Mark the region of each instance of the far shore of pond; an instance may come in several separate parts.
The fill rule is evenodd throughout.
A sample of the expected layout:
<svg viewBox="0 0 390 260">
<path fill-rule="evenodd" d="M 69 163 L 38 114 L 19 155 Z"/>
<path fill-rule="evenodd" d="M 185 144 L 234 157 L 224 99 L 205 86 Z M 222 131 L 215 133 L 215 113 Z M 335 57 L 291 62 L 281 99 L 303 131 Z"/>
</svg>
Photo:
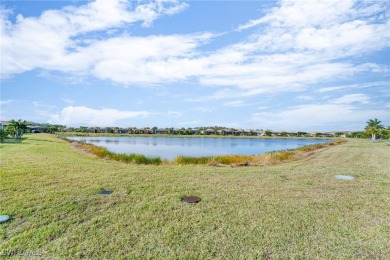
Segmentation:
<svg viewBox="0 0 390 260">
<path fill-rule="evenodd" d="M 170 134 L 131 134 L 109 133 L 92 133 L 70 132 L 58 132 L 57 135 L 66 137 L 71 136 L 75 136 L 98 137 L 161 137 L 184 138 L 237 138 L 270 139 L 274 138 L 283 139 L 309 139 L 328 140 L 332 140 L 335 138 L 341 138 L 339 137 L 311 137 L 307 136 L 303 137 L 291 136 L 259 136 L 237 135 L 192 135 Z"/>
</svg>

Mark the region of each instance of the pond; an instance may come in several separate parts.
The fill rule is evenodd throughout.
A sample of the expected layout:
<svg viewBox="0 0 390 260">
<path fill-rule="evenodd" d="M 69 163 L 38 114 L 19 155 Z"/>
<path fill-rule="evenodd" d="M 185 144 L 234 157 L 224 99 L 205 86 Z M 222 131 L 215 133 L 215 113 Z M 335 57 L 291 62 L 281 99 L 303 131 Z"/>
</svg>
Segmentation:
<svg viewBox="0 0 390 260">
<path fill-rule="evenodd" d="M 256 155 L 277 150 L 294 149 L 307 145 L 314 144 L 319 144 L 328 142 L 331 140 L 305 139 L 254 138 L 237 138 L 183 137 L 159 137 L 122 136 L 118 137 L 67 137 L 71 140 L 80 141 L 107 148 L 110 152 L 131 154 L 132 153 L 142 154 L 149 157 L 158 157 L 170 160 L 175 159 L 178 155 L 198 157 L 205 156 L 230 155 Z"/>
</svg>

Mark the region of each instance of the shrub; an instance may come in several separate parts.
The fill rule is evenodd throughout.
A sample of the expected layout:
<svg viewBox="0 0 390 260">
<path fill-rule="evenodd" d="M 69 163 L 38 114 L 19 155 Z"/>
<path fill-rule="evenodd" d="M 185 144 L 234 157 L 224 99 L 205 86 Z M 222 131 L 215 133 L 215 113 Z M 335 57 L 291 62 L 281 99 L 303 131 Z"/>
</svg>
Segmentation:
<svg viewBox="0 0 390 260">
<path fill-rule="evenodd" d="M 181 165 L 194 164 L 194 165 L 198 164 L 202 164 L 204 165 L 209 163 L 212 159 L 212 157 L 199 157 L 181 156 L 177 156 L 174 161 L 177 164 Z"/>
<path fill-rule="evenodd" d="M 5 131 L 2 129 L 0 129 L 0 142 L 4 142 L 5 139 L 7 135 Z"/>
</svg>

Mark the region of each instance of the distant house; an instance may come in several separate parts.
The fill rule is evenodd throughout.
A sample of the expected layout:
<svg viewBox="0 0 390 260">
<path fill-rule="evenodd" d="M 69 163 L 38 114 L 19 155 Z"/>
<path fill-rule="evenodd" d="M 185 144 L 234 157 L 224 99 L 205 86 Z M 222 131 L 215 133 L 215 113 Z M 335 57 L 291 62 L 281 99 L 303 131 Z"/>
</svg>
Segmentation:
<svg viewBox="0 0 390 260">
<path fill-rule="evenodd" d="M 265 131 L 255 130 L 254 132 L 253 130 L 253 135 L 258 136 L 264 136 L 265 135 Z"/>
<path fill-rule="evenodd" d="M 167 133 L 167 129 L 165 128 L 160 128 L 156 130 L 156 133 L 159 134 L 166 134 Z"/>
<path fill-rule="evenodd" d="M 200 131 L 198 129 L 192 128 L 190 130 L 189 128 L 189 132 L 192 136 L 193 135 L 199 134 Z"/>
<path fill-rule="evenodd" d="M 215 134 L 215 131 L 214 130 L 209 128 L 210 129 L 208 129 L 201 131 L 201 134 L 212 135 L 210 134 Z"/>
<path fill-rule="evenodd" d="M 48 130 L 47 127 L 36 126 L 28 125 L 27 128 L 31 133 L 39 133 L 46 132 Z"/>
<path fill-rule="evenodd" d="M 242 129 L 237 129 L 239 130 L 234 131 L 234 135 L 240 136 L 244 136 L 248 135 L 248 132 Z"/>
<path fill-rule="evenodd" d="M 142 129 L 137 129 L 136 133 L 143 134 L 152 134 L 153 132 L 151 129 L 147 128 L 140 128 Z"/>
<path fill-rule="evenodd" d="M 129 133 L 129 130 L 124 128 L 121 128 L 116 131 L 121 134 L 125 134 Z"/>
<path fill-rule="evenodd" d="M 218 130 L 217 133 L 219 133 L 221 135 L 232 135 L 233 133 L 234 132 L 230 129 L 220 129 L 222 130 Z"/>
<path fill-rule="evenodd" d="M 1 121 L 0 125 L 0 129 L 3 130 L 8 126 L 9 122 L 5 121 Z"/>
</svg>

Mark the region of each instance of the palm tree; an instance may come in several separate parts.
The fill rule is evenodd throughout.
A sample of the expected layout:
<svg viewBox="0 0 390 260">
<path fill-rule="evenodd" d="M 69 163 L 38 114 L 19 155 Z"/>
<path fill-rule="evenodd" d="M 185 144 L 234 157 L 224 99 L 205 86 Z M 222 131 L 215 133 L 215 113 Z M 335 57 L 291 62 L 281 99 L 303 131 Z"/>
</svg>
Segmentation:
<svg viewBox="0 0 390 260">
<path fill-rule="evenodd" d="M 368 122 L 367 120 L 367 126 L 365 128 L 366 133 L 372 135 L 372 139 L 373 141 L 376 140 L 376 135 L 381 133 L 382 129 L 384 129 L 384 126 L 380 124 L 382 122 L 375 118 L 374 120 L 372 119 L 371 118 Z"/>
<path fill-rule="evenodd" d="M 21 139 L 21 137 L 24 131 L 24 129 L 27 129 L 27 121 L 22 121 L 20 118 L 18 121 L 14 120 L 10 120 L 8 126 L 13 129 L 14 134 L 17 139 Z"/>
</svg>

